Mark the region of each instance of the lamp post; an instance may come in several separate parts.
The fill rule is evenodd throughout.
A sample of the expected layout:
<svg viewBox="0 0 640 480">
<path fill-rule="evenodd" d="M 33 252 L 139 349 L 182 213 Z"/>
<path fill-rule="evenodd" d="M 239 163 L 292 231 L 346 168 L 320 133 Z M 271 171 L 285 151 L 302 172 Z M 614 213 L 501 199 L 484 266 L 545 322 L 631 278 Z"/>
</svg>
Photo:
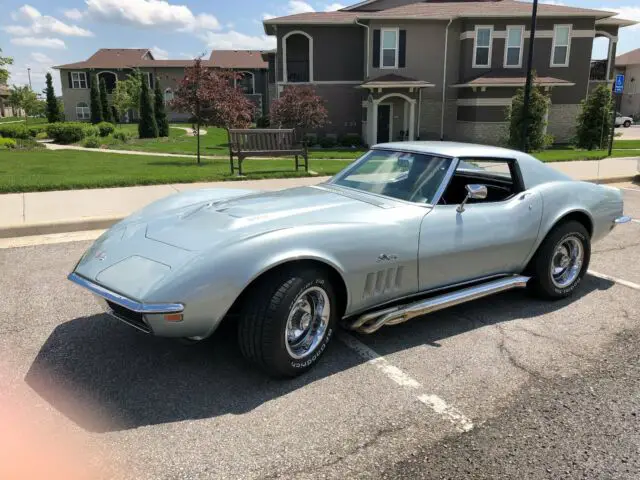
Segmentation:
<svg viewBox="0 0 640 480">
<path fill-rule="evenodd" d="M 529 47 L 527 66 L 526 80 L 523 103 L 522 120 L 522 141 L 521 150 L 527 153 L 529 148 L 528 141 L 528 133 L 529 121 L 528 117 L 529 113 L 529 107 L 532 85 L 532 66 L 534 54 L 534 42 L 535 38 L 538 4 L 538 0 L 533 0 L 530 32 Z"/>
<path fill-rule="evenodd" d="M 32 88 L 31 77 L 30 73 L 31 69 L 32 68 L 27 68 L 28 74 L 28 78 L 30 89 Z"/>
</svg>

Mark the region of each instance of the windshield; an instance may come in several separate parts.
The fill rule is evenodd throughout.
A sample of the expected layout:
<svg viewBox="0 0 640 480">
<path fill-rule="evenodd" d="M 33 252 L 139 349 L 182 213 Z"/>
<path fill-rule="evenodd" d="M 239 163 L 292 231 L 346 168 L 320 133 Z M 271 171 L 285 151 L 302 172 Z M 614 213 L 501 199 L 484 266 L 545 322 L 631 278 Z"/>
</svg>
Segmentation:
<svg viewBox="0 0 640 480">
<path fill-rule="evenodd" d="M 406 201 L 431 204 L 452 162 L 452 159 L 427 154 L 402 152 L 389 150 L 371 150 L 352 166 L 335 177 L 331 183 L 371 193 L 383 195 Z"/>
</svg>

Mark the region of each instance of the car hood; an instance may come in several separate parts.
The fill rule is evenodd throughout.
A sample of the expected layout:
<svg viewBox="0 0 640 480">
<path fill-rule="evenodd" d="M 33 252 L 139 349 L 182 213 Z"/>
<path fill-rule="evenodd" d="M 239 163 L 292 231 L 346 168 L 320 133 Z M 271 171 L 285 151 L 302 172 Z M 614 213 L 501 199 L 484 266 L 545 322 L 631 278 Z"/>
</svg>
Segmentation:
<svg viewBox="0 0 640 480">
<path fill-rule="evenodd" d="M 206 201 L 174 211 L 167 215 L 158 215 L 145 219 L 147 223 L 146 238 L 187 250 L 194 251 L 214 248 L 221 244 L 296 226 L 349 221 L 350 218 L 357 219 L 362 211 L 379 208 L 378 206 L 324 189 L 312 187 L 302 187 L 272 192 L 263 192 L 217 201 Z"/>
</svg>

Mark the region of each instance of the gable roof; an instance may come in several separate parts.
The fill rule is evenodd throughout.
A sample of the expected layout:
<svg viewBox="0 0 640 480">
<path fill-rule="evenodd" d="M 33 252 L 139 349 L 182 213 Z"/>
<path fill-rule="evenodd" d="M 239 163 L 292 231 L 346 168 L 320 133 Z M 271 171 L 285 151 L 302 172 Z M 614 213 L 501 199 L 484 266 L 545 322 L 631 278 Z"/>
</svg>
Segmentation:
<svg viewBox="0 0 640 480">
<path fill-rule="evenodd" d="M 257 50 L 213 50 L 209 59 L 209 63 L 215 67 L 236 69 L 240 68 L 247 69 L 264 69 L 268 68 L 268 64 L 262 55 L 267 51 Z"/>
<path fill-rule="evenodd" d="M 444 20 L 459 18 L 501 17 L 506 18 L 530 18 L 532 6 L 529 2 L 510 0 L 496 0 L 490 1 L 476 0 L 474 1 L 456 1 L 420 2 L 378 11 L 355 11 L 345 10 L 330 12 L 310 12 L 269 19 L 264 21 L 265 30 L 268 34 L 272 34 L 272 25 L 292 25 L 317 24 L 346 25 L 353 24 L 357 20 L 375 19 Z M 542 3 L 538 7 L 538 17 L 591 17 L 597 20 L 604 19 L 615 16 L 616 12 Z"/>
<path fill-rule="evenodd" d="M 343 8 L 338 11 L 353 11 L 372 5 L 374 8 L 367 11 L 375 11 L 375 4 L 383 0 L 363 0 L 358 3 Z M 494 1 L 498 2 L 504 0 L 458 0 L 461 1 L 465 1 L 470 2 L 474 1 L 485 2 Z M 415 3 L 415 0 L 408 0 L 406 4 Z M 445 0 L 432 0 L 433 2 L 442 1 L 447 1 Z M 430 0 L 421 0 L 424 2 L 429 2 Z M 376 10 L 383 10 L 383 8 L 379 8 Z"/>
<path fill-rule="evenodd" d="M 616 57 L 615 64 L 617 66 L 624 66 L 629 65 L 640 64 L 640 48 L 636 49 Z"/>
<path fill-rule="evenodd" d="M 150 67 L 184 67 L 193 65 L 193 60 L 156 60 L 149 49 L 100 49 L 84 61 L 55 66 L 56 69 L 113 68 Z"/>
</svg>

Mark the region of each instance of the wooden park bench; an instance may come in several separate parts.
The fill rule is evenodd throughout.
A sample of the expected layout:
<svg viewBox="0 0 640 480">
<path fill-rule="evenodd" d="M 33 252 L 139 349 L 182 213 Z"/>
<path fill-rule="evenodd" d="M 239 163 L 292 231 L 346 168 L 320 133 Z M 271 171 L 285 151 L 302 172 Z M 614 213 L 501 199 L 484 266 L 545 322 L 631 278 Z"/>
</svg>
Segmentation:
<svg viewBox="0 0 640 480">
<path fill-rule="evenodd" d="M 297 172 L 302 165 L 308 173 L 308 153 L 306 147 L 300 142 L 296 142 L 295 129 L 229 129 L 229 145 L 231 173 L 238 172 L 238 175 L 242 175 L 242 163 L 245 158 L 250 157 L 270 157 L 295 156 L 295 168 Z M 304 164 L 299 164 L 299 157 L 304 158 Z M 235 156 L 238 159 L 236 167 L 234 160 Z"/>
</svg>

